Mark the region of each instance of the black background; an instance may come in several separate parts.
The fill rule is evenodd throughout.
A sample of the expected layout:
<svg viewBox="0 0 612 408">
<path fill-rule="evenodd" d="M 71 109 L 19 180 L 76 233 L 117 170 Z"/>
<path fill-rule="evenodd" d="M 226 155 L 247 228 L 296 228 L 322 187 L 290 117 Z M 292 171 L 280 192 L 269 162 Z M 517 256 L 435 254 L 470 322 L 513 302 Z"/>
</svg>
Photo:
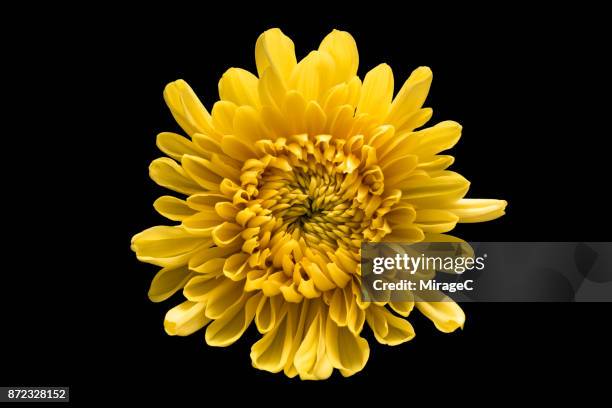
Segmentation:
<svg viewBox="0 0 612 408">
<path fill-rule="evenodd" d="M 0 385 L 70 385 L 73 402 L 123 397 L 133 400 L 195 400 L 202 404 L 215 394 L 229 403 L 242 396 L 258 402 L 279 400 L 286 391 L 295 399 L 316 400 L 330 393 L 346 397 L 387 390 L 409 403 L 411 394 L 431 392 L 434 399 L 494 389 L 507 399 L 530 389 L 558 394 L 600 389 L 594 367 L 604 368 L 610 353 L 609 321 L 612 304 L 466 304 L 465 330 L 443 335 L 416 311 L 409 317 L 417 333 L 415 340 L 396 347 L 379 346 L 366 328 L 372 354 L 363 372 L 345 380 L 336 371 L 330 381 L 311 383 L 252 369 L 248 351 L 258 336 L 253 327 L 231 348 L 206 347 L 201 331 L 184 339 L 165 335 L 162 322 L 166 311 L 181 300 L 179 295 L 159 305 L 149 302 L 145 293 L 157 267 L 137 262 L 129 248 L 130 236 L 148 227 L 168 222 L 154 212 L 152 202 L 166 192 L 148 179 L 148 162 L 162 155 L 155 147 L 155 135 L 162 131 L 179 131 L 162 99 L 163 86 L 179 77 L 187 80 L 209 109 L 217 99 L 217 80 L 232 65 L 254 71 L 254 45 L 258 35 L 269 27 L 279 27 L 294 40 L 298 58 L 307 55 L 333 27 L 351 32 L 359 46 L 361 76 L 382 61 L 392 66 L 397 90 L 415 67 L 430 65 L 435 77 L 426 105 L 435 109 L 431 123 L 452 118 L 463 125 L 463 138 L 452 151 L 457 160 L 452 168 L 473 182 L 469 197 L 502 198 L 510 202 L 505 217 L 489 223 L 460 225 L 453 233 L 473 241 L 610 241 L 607 104 L 600 102 L 605 93 L 604 26 L 599 24 L 597 11 L 512 9 L 504 6 L 474 10 L 464 18 L 453 10 L 418 10 L 407 4 L 373 11 L 362 5 L 336 10 L 308 3 L 300 8 L 279 8 L 274 12 L 234 6 L 222 11 L 167 7 L 154 17 L 145 9 L 134 11 L 76 10 L 80 16 L 67 23 L 50 18 L 38 33 L 36 51 L 21 49 L 16 39 L 10 44 L 32 59 L 23 72 L 43 83 L 36 95 L 42 114 L 9 120 L 21 142 L 14 167 L 29 183 L 7 182 L 11 197 L 21 197 L 9 218 L 10 231 L 2 305 L 4 325 Z"/>
</svg>

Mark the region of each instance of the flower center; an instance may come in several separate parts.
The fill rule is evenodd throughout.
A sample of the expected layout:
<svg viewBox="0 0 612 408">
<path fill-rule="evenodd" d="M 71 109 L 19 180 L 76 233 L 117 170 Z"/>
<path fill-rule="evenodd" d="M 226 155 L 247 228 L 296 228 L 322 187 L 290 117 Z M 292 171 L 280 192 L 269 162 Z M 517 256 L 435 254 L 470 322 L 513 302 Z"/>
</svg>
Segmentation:
<svg viewBox="0 0 612 408">
<path fill-rule="evenodd" d="M 320 162 L 288 171 L 272 168 L 263 173 L 260 183 L 260 192 L 277 187 L 277 202 L 272 211 L 272 215 L 278 220 L 282 220 L 279 224 L 279 228 L 295 236 L 303 237 L 309 245 L 316 245 L 324 242 L 333 248 L 337 248 L 342 242 L 347 245 L 352 245 L 351 239 L 360 239 L 360 235 L 363 229 L 360 220 L 364 217 L 355 217 L 359 212 L 353 205 L 353 198 L 346 194 L 346 190 L 344 182 L 346 178 L 344 174 L 327 170 Z"/>
<path fill-rule="evenodd" d="M 249 255 L 248 266 L 254 269 L 247 273 L 246 290 L 262 289 L 267 296 L 273 296 L 282 290 L 286 298 L 298 300 L 301 296 L 314 297 L 337 287 L 343 287 L 355 276 L 360 274 L 359 267 L 361 241 L 379 241 L 390 229 L 383 216 L 400 197 L 382 198 L 384 183 L 381 170 L 375 162 L 375 158 L 358 137 L 348 140 L 330 141 L 329 136 L 319 136 L 312 139 L 305 135 L 298 135 L 290 138 L 256 142 L 256 148 L 261 154 L 259 158 L 247 160 L 242 168 L 240 189 L 236 193 L 243 209 L 236 214 L 236 222 L 246 228 L 242 235 L 245 241 L 241 249 Z"/>
</svg>

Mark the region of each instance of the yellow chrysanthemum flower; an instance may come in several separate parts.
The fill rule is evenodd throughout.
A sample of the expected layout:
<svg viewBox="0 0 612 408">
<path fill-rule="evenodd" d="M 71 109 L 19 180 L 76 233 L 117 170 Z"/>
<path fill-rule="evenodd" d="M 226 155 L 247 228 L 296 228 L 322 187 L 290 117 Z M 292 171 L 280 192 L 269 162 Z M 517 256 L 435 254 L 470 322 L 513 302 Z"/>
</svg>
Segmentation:
<svg viewBox="0 0 612 408">
<path fill-rule="evenodd" d="M 360 334 L 366 321 L 381 344 L 396 345 L 414 338 L 413 328 L 405 318 L 415 306 L 443 332 L 451 332 L 464 324 L 464 312 L 453 302 L 415 302 L 363 303 L 359 297 L 361 241 L 458 241 L 444 234 L 460 222 L 488 221 L 503 215 L 506 201 L 485 199 L 464 199 L 470 183 L 459 174 L 446 170 L 453 162 L 452 156 L 438 154 L 452 147 L 460 138 L 461 126 L 449 120 L 415 132 L 431 118 L 432 109 L 422 108 L 433 77 L 429 67 L 416 68 L 393 99 L 394 79 L 390 66 L 382 64 L 369 71 L 363 81 L 357 76 L 358 54 L 354 39 L 348 33 L 335 30 L 324 39 L 319 48 L 297 62 L 293 42 L 278 29 L 268 30 L 258 38 L 255 49 L 257 76 L 241 68 L 230 68 L 219 81 L 219 99 L 209 113 L 186 82 L 179 80 L 168 85 L 163 95 L 176 121 L 191 138 L 172 133 L 159 133 L 156 145 L 170 157 L 156 159 L 150 166 L 150 177 L 160 185 L 187 196 L 186 200 L 164 195 L 153 204 L 159 213 L 181 225 L 153 227 L 134 236 L 131 244 L 139 260 L 163 267 L 150 284 L 149 298 L 158 303 L 182 289 L 187 300 L 167 312 L 164 325 L 168 335 L 188 335 L 206 326 L 206 342 L 212 346 L 227 346 L 238 340 L 253 320 L 263 337 L 251 347 L 251 362 L 256 368 L 306 379 L 327 379 L 335 368 L 347 377 L 363 369 L 369 355 L 369 344 Z"/>
</svg>

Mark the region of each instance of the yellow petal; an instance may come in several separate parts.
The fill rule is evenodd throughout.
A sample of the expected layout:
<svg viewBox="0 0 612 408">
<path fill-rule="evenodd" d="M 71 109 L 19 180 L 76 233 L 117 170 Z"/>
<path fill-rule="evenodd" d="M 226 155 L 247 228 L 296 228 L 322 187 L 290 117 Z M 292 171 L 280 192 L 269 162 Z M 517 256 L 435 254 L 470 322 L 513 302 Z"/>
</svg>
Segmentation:
<svg viewBox="0 0 612 408">
<path fill-rule="evenodd" d="M 197 212 L 186 204 L 187 202 L 172 196 L 163 196 L 154 201 L 154 208 L 163 216 L 171 220 L 176 221 L 180 221 L 187 217 L 193 215 Z"/>
<path fill-rule="evenodd" d="M 228 346 L 237 341 L 252 322 L 261 294 L 254 295 L 244 294 L 241 300 L 226 310 L 224 314 L 218 319 L 212 322 L 207 328 L 205 338 L 208 345 L 222 347 Z"/>
<path fill-rule="evenodd" d="M 383 149 L 388 143 L 394 139 L 395 129 L 393 126 L 387 125 L 382 125 L 375 128 L 371 134 L 366 137 L 367 142 L 369 144 L 377 149 L 377 153 L 382 153 Z"/>
<path fill-rule="evenodd" d="M 239 206 L 246 205 L 251 197 L 251 194 L 234 183 L 229 180 L 225 179 L 221 186 L 221 191 L 227 196 L 229 191 L 233 191 L 232 201 L 235 205 Z"/>
<path fill-rule="evenodd" d="M 365 320 L 365 311 L 360 308 L 355 298 L 355 296 L 353 293 L 353 299 L 354 299 L 351 303 L 348 315 L 347 326 L 353 334 L 358 335 L 362 330 Z"/>
<path fill-rule="evenodd" d="M 282 112 L 289 130 L 290 134 L 302 134 L 306 129 L 305 115 L 306 107 L 306 101 L 298 91 L 289 91 L 285 97 L 283 105 Z"/>
<path fill-rule="evenodd" d="M 348 94 L 348 85 L 344 83 L 339 84 L 334 86 L 328 90 L 322 98 L 322 106 L 325 112 L 332 113 L 339 106 L 347 104 Z"/>
<path fill-rule="evenodd" d="M 305 114 L 306 126 L 308 134 L 312 135 L 316 135 L 320 134 L 323 130 L 325 126 L 326 120 L 326 115 L 320 106 L 316 101 L 310 101 L 307 105 Z"/>
<path fill-rule="evenodd" d="M 219 130 L 220 134 L 218 136 L 214 137 L 198 133 L 196 133 L 191 136 L 194 143 L 200 148 L 202 152 L 201 156 L 208 159 L 211 153 L 221 153 L 220 140 L 223 128 Z M 223 102 L 226 104 L 230 104 L 230 102 Z M 216 103 L 219 104 L 219 102 Z"/>
<path fill-rule="evenodd" d="M 352 293 L 350 287 L 345 287 L 344 289 L 338 288 L 335 289 L 331 298 L 329 305 L 329 315 L 335 323 L 339 326 L 346 326 L 349 312 L 352 302 Z"/>
<path fill-rule="evenodd" d="M 243 289 L 244 285 L 222 277 L 218 277 L 224 281 L 213 289 L 207 296 L 207 304 L 205 313 L 208 318 L 213 319 L 218 319 L 224 314 L 226 310 L 230 308 L 240 300 L 243 293 Z"/>
<path fill-rule="evenodd" d="M 362 81 L 358 76 L 354 76 L 347 84 L 349 93 L 348 92 L 347 104 L 349 104 L 356 107 L 360 98 L 362 86 Z"/>
<path fill-rule="evenodd" d="M 281 105 L 287 91 L 285 82 L 275 69 L 269 68 L 261 75 L 260 73 L 260 79 L 258 83 L 258 92 L 262 106 L 271 108 L 275 111 L 278 111 Z"/>
<path fill-rule="evenodd" d="M 404 182 L 410 175 L 412 171 L 418 166 L 418 157 L 415 155 L 409 154 L 397 158 L 391 161 L 386 161 L 382 170 L 383 170 L 385 177 L 384 183 L 386 189 L 392 189 L 396 188 L 400 189 Z"/>
<path fill-rule="evenodd" d="M 148 293 L 149 299 L 154 302 L 160 302 L 166 300 L 183 287 L 193 275 L 186 265 L 179 266 L 181 267 L 164 268 L 159 271 L 152 280 Z"/>
<path fill-rule="evenodd" d="M 326 133 L 340 139 L 349 137 L 351 133 L 354 120 L 354 107 L 350 105 L 342 105 L 335 110 L 328 118 L 327 129 Z"/>
<path fill-rule="evenodd" d="M 302 380 L 315 380 L 326 379 L 330 377 L 333 371 L 333 367 L 326 353 L 325 330 L 325 319 L 318 309 L 313 312 L 314 316 L 308 326 L 304 337 L 294 357 L 294 365 L 299 375 Z"/>
<path fill-rule="evenodd" d="M 415 224 L 421 228 L 424 232 L 439 233 L 447 232 L 454 228 L 459 219 L 456 215 L 449 211 L 436 209 L 419 209 L 416 215 Z"/>
<path fill-rule="evenodd" d="M 182 225 L 186 230 L 195 235 L 200 235 L 204 237 L 208 237 L 211 236 L 213 230 L 225 221 L 213 210 L 202 210 L 191 216 L 187 217 L 182 220 Z"/>
<path fill-rule="evenodd" d="M 246 278 L 246 274 L 249 270 L 247 264 L 248 259 L 250 258 L 250 254 L 243 253 L 239 253 L 233 254 L 225 260 L 223 267 L 223 271 L 224 275 L 232 280 L 237 281 Z"/>
<path fill-rule="evenodd" d="M 235 113 L 233 125 L 234 135 L 246 143 L 253 143 L 259 140 L 267 138 L 269 132 L 264 128 L 260 112 L 248 105 L 245 105 L 238 108 Z"/>
<path fill-rule="evenodd" d="M 367 113 L 375 117 L 383 118 L 387 115 L 392 100 L 394 87 L 393 74 L 391 68 L 386 64 L 380 64 L 366 74 L 361 89 L 361 93 L 357 108 L 356 114 Z"/>
<path fill-rule="evenodd" d="M 213 209 L 218 202 L 229 201 L 229 198 L 220 193 L 212 193 L 201 193 L 192 195 L 187 198 L 187 204 L 192 208 L 196 210 L 209 210 Z"/>
<path fill-rule="evenodd" d="M 281 371 L 286 364 L 292 349 L 293 341 L 293 328 L 296 323 L 297 315 L 297 305 L 293 304 L 285 304 L 281 313 L 282 317 L 279 318 L 279 324 L 272 330 L 268 332 L 258 341 L 252 346 L 250 355 L 253 366 L 259 369 L 275 373 Z"/>
<path fill-rule="evenodd" d="M 343 248 L 338 248 L 334 253 L 338 266 L 342 267 L 343 270 L 350 274 L 352 274 L 356 272 L 358 268 L 358 262 L 354 258 L 355 255 L 351 252 Z"/>
<path fill-rule="evenodd" d="M 295 282 L 291 282 L 288 286 L 281 286 L 280 289 L 284 299 L 288 302 L 293 303 L 301 303 L 304 297 L 298 290 L 298 286 Z"/>
<path fill-rule="evenodd" d="M 397 129 L 398 132 L 411 131 L 420 127 L 426 124 L 431 118 L 433 114 L 433 110 L 430 108 L 423 108 L 416 111 L 405 119 L 402 122 L 401 126 Z"/>
<path fill-rule="evenodd" d="M 234 182 L 239 182 L 241 173 L 240 168 L 242 167 L 242 163 L 224 154 L 212 154 L 210 160 L 210 165 L 209 169 L 211 170 L 223 178 L 228 179 Z"/>
<path fill-rule="evenodd" d="M 439 176 L 428 179 L 424 178 L 414 179 L 407 185 L 403 189 L 402 199 L 421 207 L 438 208 L 446 208 L 450 203 L 455 202 L 464 197 L 468 190 L 470 183 L 460 175 L 449 171 L 445 171 Z"/>
<path fill-rule="evenodd" d="M 210 295 L 217 287 L 225 285 L 226 288 L 232 282 L 222 276 L 197 274 L 188 281 L 183 289 L 183 294 L 189 301 L 206 303 Z"/>
<path fill-rule="evenodd" d="M 403 131 L 384 145 L 377 149 L 379 160 L 383 165 L 396 159 L 396 158 L 412 154 L 418 155 L 421 162 L 428 161 L 435 159 L 434 155 L 440 152 L 448 149 L 454 146 L 461 136 L 461 125 L 453 121 L 443 121 L 432 127 L 413 132 Z"/>
<path fill-rule="evenodd" d="M 230 101 L 238 106 L 249 105 L 256 108 L 260 107 L 258 91 L 258 78 L 246 70 L 238 68 L 229 68 L 223 75 L 218 85 L 220 99 L 226 101 Z"/>
<path fill-rule="evenodd" d="M 215 211 L 219 216 L 225 220 L 229 221 L 233 221 L 238 213 L 238 209 L 231 203 L 226 201 L 221 201 L 216 203 L 214 207 Z"/>
<path fill-rule="evenodd" d="M 463 328 L 465 320 L 465 315 L 462 309 L 452 300 L 448 299 L 448 301 L 432 302 L 416 302 L 417 309 L 432 321 L 438 330 L 448 333 L 452 332 L 458 328 Z"/>
<path fill-rule="evenodd" d="M 405 124 L 411 117 L 424 103 L 430 88 L 432 80 L 432 71 L 427 67 L 420 67 L 413 71 L 402 87 L 393 101 L 385 122 L 392 124 L 398 130 L 402 130 Z"/>
<path fill-rule="evenodd" d="M 335 286 L 330 277 L 328 277 L 325 271 L 321 269 L 317 263 L 311 262 L 306 258 L 303 258 L 301 264 L 306 274 L 310 277 L 316 288 L 321 291 L 332 290 Z"/>
<path fill-rule="evenodd" d="M 369 357 L 369 349 L 368 342 L 359 336 L 354 335 L 347 327 L 338 327 L 336 323 L 328 316 L 326 324 L 325 337 L 327 354 L 331 362 L 334 367 L 340 369 L 344 376 L 351 375 L 363 369 Z"/>
<path fill-rule="evenodd" d="M 431 159 L 426 161 L 422 161 L 417 165 L 417 169 L 424 170 L 431 174 L 441 171 L 446 169 L 454 163 L 454 157 L 447 155 L 434 155 Z"/>
<path fill-rule="evenodd" d="M 151 163 L 149 167 L 149 174 L 152 180 L 156 182 L 159 186 L 165 187 L 174 191 L 188 195 L 196 193 L 201 190 L 201 187 L 190 178 L 180 165 L 170 158 L 158 158 Z"/>
<path fill-rule="evenodd" d="M 382 241 L 385 242 L 397 242 L 401 243 L 418 242 L 422 241 L 424 238 L 424 234 L 422 230 L 418 227 L 413 225 L 404 226 L 400 226 L 402 225 L 393 228 L 391 233 L 385 235 Z"/>
<path fill-rule="evenodd" d="M 440 152 L 451 148 L 457 143 L 461 136 L 462 127 L 459 123 L 452 121 L 443 121 L 432 127 L 415 132 L 408 140 L 406 148 L 414 154 L 424 157 L 430 157 Z"/>
<path fill-rule="evenodd" d="M 224 222 L 224 223 L 215 228 L 212 232 L 212 236 L 214 241 L 217 245 L 222 247 L 227 246 L 233 243 L 240 238 L 240 235 L 243 230 L 242 227 L 234 223 Z"/>
<path fill-rule="evenodd" d="M 260 78 L 268 67 L 272 67 L 277 73 L 279 77 L 286 81 L 290 78 L 291 73 L 297 62 L 296 59 L 294 45 L 291 39 L 283 34 L 281 30 L 277 28 L 272 28 L 261 34 L 256 43 L 255 56 L 258 74 Z"/>
<path fill-rule="evenodd" d="M 296 316 L 291 318 L 296 322 L 292 326 L 291 334 L 292 340 L 291 348 L 284 367 L 284 371 L 285 375 L 291 378 L 295 377 L 298 373 L 296 367 L 295 369 L 294 360 L 295 356 L 303 338 L 305 331 L 308 327 L 306 321 L 308 316 L 311 302 L 307 301 L 295 306 Z"/>
<path fill-rule="evenodd" d="M 163 132 L 157 135 L 156 143 L 159 149 L 179 162 L 184 154 L 197 155 L 202 154 L 200 148 L 191 141 L 184 137 L 175 133 L 169 132 Z"/>
<path fill-rule="evenodd" d="M 224 258 L 212 258 L 209 256 L 219 255 L 228 255 L 225 253 L 220 253 L 222 248 L 216 247 L 205 249 L 209 255 L 206 261 L 202 261 L 202 256 L 200 251 L 199 251 L 193 255 L 189 262 L 189 268 L 193 271 L 199 273 L 208 275 L 217 276 L 223 273 L 223 269 L 226 259 Z M 213 251 L 217 253 L 213 255 Z"/>
<path fill-rule="evenodd" d="M 294 89 L 300 93 L 306 101 L 315 100 L 319 101 L 326 91 L 333 86 L 334 61 L 328 53 L 323 51 L 311 51 L 306 57 L 299 62 L 293 71 L 289 81 L 289 88 Z"/>
<path fill-rule="evenodd" d="M 155 226 L 135 235 L 132 239 L 132 248 L 136 253 L 138 258 L 147 262 L 151 262 L 156 259 L 161 261 L 165 258 L 169 258 L 188 253 L 198 248 L 203 242 L 202 238 L 188 233 L 181 227 L 159 226 Z"/>
<path fill-rule="evenodd" d="M 206 318 L 204 314 L 205 304 L 196 302 L 186 301 L 168 311 L 165 317 L 164 323 L 164 327 L 167 334 L 171 335 L 186 336 L 191 334 L 205 326 L 210 320 Z"/>
<path fill-rule="evenodd" d="M 334 30 L 324 38 L 319 47 L 319 50 L 326 51 L 333 59 L 335 63 L 334 79 L 333 83 L 347 82 L 357 74 L 359 59 L 357 46 L 353 37 L 346 31 Z"/>
<path fill-rule="evenodd" d="M 201 186 L 205 189 L 214 191 L 218 191 L 219 185 L 223 178 L 213 171 L 214 166 L 211 165 L 210 161 L 197 156 L 185 155 L 182 162 L 183 167 L 186 173 Z"/>
<path fill-rule="evenodd" d="M 405 301 L 389 302 L 390 307 L 397 313 L 404 317 L 410 316 L 409 315 L 412 310 L 414 306 L 414 302 L 415 301 L 411 300 L 409 301 Z M 413 297 L 411 294 L 407 294 L 412 298 Z"/>
<path fill-rule="evenodd" d="M 288 129 L 287 122 L 280 111 L 280 107 L 263 106 L 260 112 L 260 117 L 264 127 L 268 130 L 268 138 L 256 142 L 255 147 L 260 154 L 270 153 L 274 154 L 275 150 L 271 146 L 273 145 L 272 140 L 275 140 L 280 137 L 283 137 L 291 133 Z M 283 99 L 280 99 L 279 104 L 282 108 Z"/>
<path fill-rule="evenodd" d="M 233 122 L 237 105 L 229 101 L 222 101 L 224 100 L 214 103 L 212 111 L 212 120 L 215 128 L 221 135 L 233 134 Z M 201 142 L 211 144 L 212 149 L 205 149 L 218 154 L 221 150 L 217 140 L 212 140 L 208 139 Z"/>
<path fill-rule="evenodd" d="M 341 268 L 335 263 L 328 263 L 327 266 L 328 271 L 331 278 L 336 285 L 341 288 L 345 287 L 350 281 L 352 275 Z"/>
<path fill-rule="evenodd" d="M 507 201 L 503 200 L 485 199 L 462 199 L 449 206 L 448 210 L 450 211 L 459 217 L 459 222 L 465 223 L 486 222 L 498 218 L 505 214 L 505 209 L 507 205 Z"/>
<path fill-rule="evenodd" d="M 416 217 L 416 212 L 412 206 L 408 205 L 397 205 L 385 215 L 385 219 L 393 226 L 396 225 L 400 226 L 404 225 L 405 226 L 412 224 Z"/>
<path fill-rule="evenodd" d="M 259 332 L 263 334 L 268 332 L 278 325 L 278 320 L 280 319 L 281 307 L 283 303 L 281 296 L 268 297 L 264 296 L 261 299 L 256 312 L 255 322 Z"/>
<path fill-rule="evenodd" d="M 366 318 L 370 327 L 371 327 L 378 342 L 382 344 L 393 345 L 397 345 L 410 340 L 415 336 L 414 330 L 411 324 L 406 320 L 395 316 L 384 307 L 373 305 L 366 310 Z"/>
<path fill-rule="evenodd" d="M 179 79 L 167 85 L 164 90 L 164 98 L 174 117 L 177 122 L 190 136 L 196 133 L 206 134 L 214 137 L 216 133 L 213 128 L 210 115 L 188 84 L 184 81 Z"/>
<path fill-rule="evenodd" d="M 231 135 L 227 135 L 222 138 L 221 145 L 224 153 L 233 158 L 243 161 L 245 161 L 251 158 L 255 158 L 257 156 L 255 151 L 249 143 L 243 139 L 236 136 Z"/>
</svg>

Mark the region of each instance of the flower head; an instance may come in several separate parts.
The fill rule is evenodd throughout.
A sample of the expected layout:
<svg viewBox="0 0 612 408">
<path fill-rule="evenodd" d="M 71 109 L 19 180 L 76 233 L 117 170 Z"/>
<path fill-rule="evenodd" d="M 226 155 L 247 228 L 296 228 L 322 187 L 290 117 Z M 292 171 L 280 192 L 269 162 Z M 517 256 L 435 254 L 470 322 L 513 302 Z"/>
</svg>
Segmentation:
<svg viewBox="0 0 612 408">
<path fill-rule="evenodd" d="M 157 183 L 187 197 L 162 196 L 153 204 L 159 213 L 180 225 L 152 227 L 134 236 L 131 244 L 139 260 L 163 267 L 152 281 L 149 298 L 161 302 L 181 289 L 186 300 L 168 312 L 163 325 L 169 335 L 188 335 L 206 326 L 206 342 L 212 346 L 227 346 L 236 341 L 253 322 L 263 337 L 252 346 L 251 357 L 254 367 L 306 379 L 325 379 L 337 368 L 345 377 L 362 370 L 369 356 L 368 342 L 360 335 L 366 321 L 379 343 L 394 345 L 410 340 L 415 333 L 406 318 L 415 306 L 442 331 L 449 332 L 463 326 L 464 314 L 454 302 L 411 302 L 365 303 L 359 297 L 361 241 L 417 242 L 459 240 L 444 233 L 453 229 L 457 222 L 481 222 L 502 216 L 506 201 L 483 199 L 464 199 L 470 182 L 448 169 L 454 157 L 439 154 L 455 145 L 460 136 L 462 126 L 449 120 L 418 131 L 430 118 L 433 110 L 423 107 L 433 77 L 429 67 L 416 68 L 393 98 L 394 80 L 390 66 L 382 63 L 368 72 L 363 81 L 357 76 L 358 52 L 351 34 L 335 30 L 324 38 L 319 48 L 297 62 L 293 42 L 278 29 L 268 30 L 258 38 L 255 49 L 257 76 L 240 68 L 230 68 L 219 81 L 220 100 L 208 112 L 185 81 L 179 80 L 167 85 L 163 95 L 174 117 L 189 138 L 173 133 L 159 133 L 156 144 L 169 156 L 152 161 L 149 175 Z"/>
</svg>

